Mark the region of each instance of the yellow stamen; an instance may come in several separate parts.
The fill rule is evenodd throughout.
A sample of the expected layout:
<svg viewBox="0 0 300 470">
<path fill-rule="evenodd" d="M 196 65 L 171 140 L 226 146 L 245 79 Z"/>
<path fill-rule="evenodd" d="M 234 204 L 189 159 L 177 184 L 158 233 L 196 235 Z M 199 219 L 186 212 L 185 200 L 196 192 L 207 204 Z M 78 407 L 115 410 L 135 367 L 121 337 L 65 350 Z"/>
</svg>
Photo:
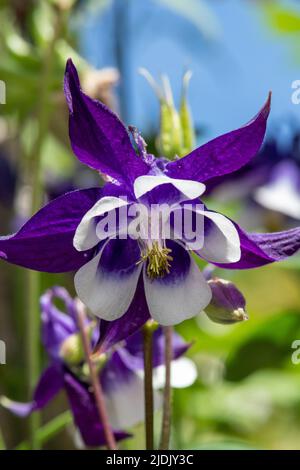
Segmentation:
<svg viewBox="0 0 300 470">
<path fill-rule="evenodd" d="M 170 254 L 172 250 L 168 248 L 160 246 L 160 245 L 156 240 L 151 247 L 147 247 L 146 252 L 142 254 L 141 259 L 138 263 L 143 262 L 148 262 L 147 269 L 147 274 L 150 279 L 154 279 L 159 277 L 163 277 L 166 273 L 169 274 L 171 265 L 173 258 Z"/>
</svg>

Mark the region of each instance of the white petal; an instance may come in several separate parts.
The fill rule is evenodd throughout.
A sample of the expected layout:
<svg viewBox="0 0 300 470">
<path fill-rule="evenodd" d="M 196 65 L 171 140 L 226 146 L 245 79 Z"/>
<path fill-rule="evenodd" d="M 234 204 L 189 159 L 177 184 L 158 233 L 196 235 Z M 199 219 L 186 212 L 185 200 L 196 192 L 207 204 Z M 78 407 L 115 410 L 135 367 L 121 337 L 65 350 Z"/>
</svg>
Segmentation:
<svg viewBox="0 0 300 470">
<path fill-rule="evenodd" d="M 199 182 L 188 180 L 174 179 L 164 175 L 145 175 L 137 178 L 134 183 L 134 192 L 137 199 L 138 199 L 148 192 L 160 185 L 165 184 L 171 184 L 183 194 L 188 199 L 194 199 L 200 196 L 204 193 L 206 188 L 204 184 Z"/>
<path fill-rule="evenodd" d="M 198 215 L 203 215 L 212 221 L 211 228 L 207 235 L 205 231 L 205 219 L 204 222 L 204 242 L 203 247 L 196 252 L 207 261 L 219 263 L 233 263 L 239 261 L 241 256 L 240 240 L 238 232 L 234 225 L 231 221 L 221 214 L 208 211 L 201 211 L 197 210 Z"/>
<path fill-rule="evenodd" d="M 144 416 L 145 412 L 144 407 L 144 385 L 143 380 L 139 375 L 134 375 L 128 382 L 124 382 L 109 392 L 105 397 L 105 401 L 111 425 L 115 429 L 127 429 L 127 428 L 144 421 Z M 158 409 L 162 405 L 162 400 L 161 396 L 158 392 L 154 392 L 154 410 Z"/>
<path fill-rule="evenodd" d="M 296 219 L 300 219 L 300 194 L 296 187 L 291 183 L 293 182 L 287 179 L 280 180 L 275 183 L 269 185 L 263 186 L 257 190 L 254 196 L 256 201 L 267 209 L 279 212 L 288 216 L 292 217 Z"/>
<path fill-rule="evenodd" d="M 102 215 L 106 213 L 126 205 L 128 205 L 128 201 L 112 196 L 101 198 L 84 216 L 78 226 L 75 233 L 73 241 L 73 245 L 77 251 L 84 251 L 89 249 L 95 246 L 100 240 L 96 233 L 96 226 L 94 218 Z"/>
<path fill-rule="evenodd" d="M 99 254 L 79 269 L 75 275 L 74 281 L 77 294 L 83 303 L 90 309 L 93 314 L 102 319 L 111 321 L 121 317 L 126 312 L 130 305 L 135 292 L 142 265 L 137 266 L 131 273 L 124 274 L 116 272 L 109 273 L 101 269 L 101 259 L 102 249 Z"/>
<path fill-rule="evenodd" d="M 197 378 L 197 369 L 195 363 L 190 359 L 183 357 L 172 361 L 171 367 L 171 386 L 175 388 L 183 388 L 191 386 L 195 382 Z M 153 388 L 158 389 L 163 388 L 165 384 L 165 365 L 157 366 L 153 371 Z"/>
<path fill-rule="evenodd" d="M 174 279 L 174 282 L 166 282 L 164 278 L 160 279 L 150 280 L 144 269 L 143 273 L 144 277 L 144 285 L 147 302 L 151 316 L 161 325 L 174 325 L 193 317 L 200 313 L 209 303 L 211 299 L 211 290 L 195 262 L 191 257 L 189 270 L 183 278 Z"/>
</svg>

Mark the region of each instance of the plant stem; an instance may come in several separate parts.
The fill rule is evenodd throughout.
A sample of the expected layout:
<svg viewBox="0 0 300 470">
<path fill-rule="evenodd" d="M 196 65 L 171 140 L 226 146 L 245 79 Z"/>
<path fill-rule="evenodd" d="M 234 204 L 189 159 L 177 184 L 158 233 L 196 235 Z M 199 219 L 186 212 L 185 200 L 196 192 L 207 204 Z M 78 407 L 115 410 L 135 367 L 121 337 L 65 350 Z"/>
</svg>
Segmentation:
<svg viewBox="0 0 300 470">
<path fill-rule="evenodd" d="M 32 216 L 41 206 L 43 198 L 43 189 L 41 180 L 40 169 L 41 157 L 43 144 L 46 136 L 51 113 L 50 111 L 49 94 L 53 66 L 55 47 L 56 42 L 60 35 L 63 17 L 61 13 L 57 13 L 55 30 L 44 57 L 40 80 L 41 86 L 39 92 L 39 105 L 37 113 L 37 118 L 38 130 L 37 137 L 32 150 L 32 154 L 28 164 L 28 177 L 32 190 L 31 205 L 30 210 Z M 37 382 L 40 370 L 40 343 L 39 339 L 40 323 L 39 301 L 40 289 L 40 273 L 28 270 L 26 273 L 26 319 L 27 329 L 26 334 L 28 381 L 28 386 L 30 397 Z M 32 449 L 39 449 L 39 442 L 37 433 L 40 423 L 40 417 L 38 413 L 33 413 L 29 418 L 29 438 Z"/>
<path fill-rule="evenodd" d="M 144 345 L 144 385 L 145 407 L 145 431 L 146 449 L 151 451 L 154 447 L 154 420 L 153 416 L 154 412 L 153 393 L 153 346 L 152 342 L 153 330 L 151 325 L 146 324 L 143 329 Z"/>
<path fill-rule="evenodd" d="M 117 448 L 114 436 L 109 421 L 108 415 L 106 409 L 103 391 L 96 369 L 93 362 L 91 358 L 92 350 L 91 352 L 90 342 L 87 331 L 85 327 L 85 318 L 84 306 L 79 300 L 77 303 L 77 313 L 78 325 L 80 330 L 85 356 L 89 369 L 90 378 L 97 410 L 98 412 L 100 421 L 103 427 L 107 448 L 110 450 L 116 450 Z"/>
<path fill-rule="evenodd" d="M 5 450 L 6 448 L 5 442 L 1 428 L 0 429 L 0 450 Z"/>
<path fill-rule="evenodd" d="M 165 344 L 165 382 L 163 404 L 163 412 L 162 427 L 160 445 L 160 450 L 168 450 L 170 441 L 171 421 L 171 364 L 173 356 L 172 342 L 172 338 L 173 330 L 172 326 L 164 326 Z"/>
</svg>

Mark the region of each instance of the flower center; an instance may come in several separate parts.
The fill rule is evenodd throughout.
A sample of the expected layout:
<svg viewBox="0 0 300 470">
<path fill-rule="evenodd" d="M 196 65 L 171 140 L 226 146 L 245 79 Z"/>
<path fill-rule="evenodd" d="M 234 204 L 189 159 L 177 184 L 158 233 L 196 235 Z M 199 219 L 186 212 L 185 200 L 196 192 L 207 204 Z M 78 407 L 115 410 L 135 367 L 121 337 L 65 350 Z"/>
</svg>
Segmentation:
<svg viewBox="0 0 300 470">
<path fill-rule="evenodd" d="M 161 246 L 158 241 L 154 241 L 151 245 L 147 247 L 143 254 L 141 256 L 141 260 L 137 263 L 143 262 L 147 262 L 147 274 L 150 279 L 154 279 L 159 277 L 163 277 L 166 273 L 169 274 L 171 265 L 173 258 L 170 254 L 172 250 L 166 247 Z"/>
</svg>

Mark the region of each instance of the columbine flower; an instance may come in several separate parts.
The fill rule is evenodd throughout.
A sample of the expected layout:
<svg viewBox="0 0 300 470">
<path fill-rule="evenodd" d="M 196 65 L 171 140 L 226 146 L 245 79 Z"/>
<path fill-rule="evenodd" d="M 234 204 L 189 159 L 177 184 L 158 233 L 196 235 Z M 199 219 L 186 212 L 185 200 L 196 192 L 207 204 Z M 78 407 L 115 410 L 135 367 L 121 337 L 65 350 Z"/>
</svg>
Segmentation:
<svg viewBox="0 0 300 470">
<path fill-rule="evenodd" d="M 94 314 L 106 320 L 114 320 L 129 311 L 135 312 L 136 321 L 141 321 L 143 291 L 147 301 L 145 316 L 150 315 L 162 325 L 176 324 L 199 313 L 210 303 L 211 290 L 192 257 L 188 241 L 183 239 L 179 243 L 175 240 L 148 240 L 141 244 L 140 240 L 116 238 L 116 233 L 108 234 L 106 241 L 100 238 L 96 228 L 106 212 L 117 212 L 125 205 L 130 206 L 142 200 L 144 204 L 170 204 L 185 212 L 181 202 L 192 201 L 194 218 L 204 219 L 204 243 L 201 249 L 196 250 L 196 255 L 218 266 L 234 269 L 254 268 L 283 259 L 295 253 L 300 248 L 300 228 L 272 234 L 248 234 L 237 225 L 223 215 L 204 209 L 200 212 L 195 205 L 205 190 L 205 183 L 217 176 L 221 176 L 237 170 L 248 162 L 258 152 L 264 137 L 270 106 L 270 97 L 259 113 L 247 125 L 219 137 L 196 149 L 181 159 L 169 162 L 162 159 L 156 160 L 131 139 L 125 127 L 117 117 L 101 103 L 92 100 L 81 91 L 78 75 L 72 62 L 68 60 L 65 78 L 65 93 L 70 113 L 70 137 L 73 150 L 81 162 L 104 174 L 110 181 L 102 188 L 93 188 L 71 192 L 51 202 L 30 219 L 16 234 L 0 238 L 0 256 L 9 262 L 37 270 L 51 272 L 64 272 L 76 270 L 75 284 L 78 295 Z"/>
<path fill-rule="evenodd" d="M 43 373 L 35 390 L 32 403 L 21 403 L 12 401 L 5 397 L 1 397 L 1 404 L 18 416 L 24 417 L 36 410 L 42 409 L 62 388 L 66 392 L 76 425 L 79 429 L 84 443 L 89 446 L 99 446 L 105 444 L 103 429 L 98 417 L 93 395 L 90 391 L 89 375 L 85 362 L 77 322 L 76 303 L 62 287 L 55 287 L 44 294 L 41 298 L 42 341 L 50 359 L 50 365 Z M 114 429 L 114 433 L 117 441 L 130 435 L 119 430 L 130 427 L 144 419 L 144 392 L 142 376 L 143 364 L 143 344 L 142 333 L 138 331 L 126 339 L 127 331 L 126 326 L 122 327 L 123 318 L 114 322 L 100 321 L 100 354 L 95 359 L 104 393 L 110 421 Z M 172 386 L 184 387 L 192 384 L 196 377 L 195 365 L 188 359 L 180 357 L 186 352 L 190 345 L 184 342 L 175 332 L 172 339 L 173 351 L 172 373 L 173 377 Z M 155 384 L 157 389 L 162 385 L 161 375 L 164 359 L 164 343 L 162 329 L 158 328 L 153 335 L 153 366 L 158 375 Z M 87 319 L 86 326 L 91 338 L 91 346 L 95 345 L 98 336 L 98 329 Z M 65 304 L 68 315 L 60 311 L 54 304 L 54 298 L 60 298 Z M 156 391 L 154 396 L 156 409 L 162 404 L 160 394 Z M 187 373 L 182 374 L 183 367 Z"/>
</svg>

